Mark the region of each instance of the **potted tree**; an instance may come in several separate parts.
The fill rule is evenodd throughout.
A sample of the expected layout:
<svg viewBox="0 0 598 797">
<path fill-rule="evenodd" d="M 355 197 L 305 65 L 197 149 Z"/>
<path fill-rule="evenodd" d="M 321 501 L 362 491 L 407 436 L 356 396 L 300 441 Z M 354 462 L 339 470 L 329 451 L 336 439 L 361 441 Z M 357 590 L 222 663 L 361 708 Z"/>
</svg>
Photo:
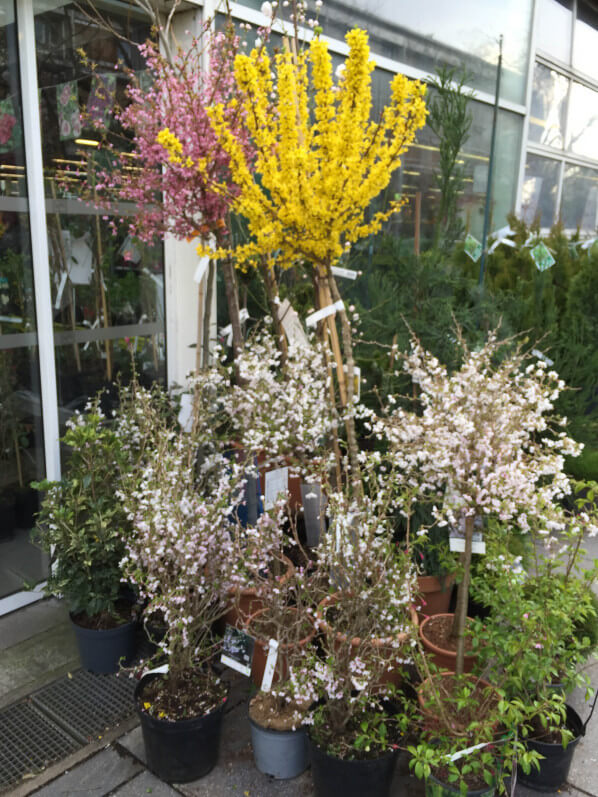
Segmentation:
<svg viewBox="0 0 598 797">
<path fill-rule="evenodd" d="M 117 431 L 107 422 L 101 410 L 99 396 L 88 405 L 86 414 L 78 414 L 70 421 L 62 442 L 70 449 L 61 482 L 42 481 L 34 484 L 44 495 L 35 533 L 43 548 L 50 554 L 51 562 L 46 591 L 65 598 L 69 605 L 83 666 L 95 673 L 116 672 L 121 661 L 128 662 L 134 654 L 136 619 L 131 602 L 123 597 L 121 586 L 123 579 L 121 563 L 125 550 L 125 540 L 131 536 L 133 527 L 121 503 L 115 497 L 121 485 L 121 474 L 127 462 Z"/>
<path fill-rule="evenodd" d="M 330 530 L 318 548 L 317 568 L 328 596 L 319 605 L 317 620 L 320 633 L 317 644 L 306 647 L 302 662 L 289 670 L 296 700 L 313 704 L 308 716 L 312 770 L 317 795 L 330 794 L 332 788 L 341 789 L 347 796 L 367 793 L 388 794 L 401 735 L 409 725 L 410 715 L 400 689 L 402 667 L 409 663 L 417 634 L 416 615 L 413 605 L 415 574 L 408 553 L 393 543 L 388 508 L 388 492 L 383 489 L 358 501 L 340 493 L 330 493 Z"/>
<path fill-rule="evenodd" d="M 448 624 L 444 620 L 447 647 L 452 647 L 455 673 L 464 672 L 468 596 L 471 573 L 472 551 L 476 519 L 484 527 L 488 518 L 499 519 L 504 529 L 515 525 L 525 533 L 533 523 L 551 523 L 554 503 L 567 489 L 568 481 L 563 471 L 563 455 L 576 455 L 581 449 L 562 429 L 563 421 L 554 411 L 554 403 L 564 385 L 555 372 L 547 371 L 545 363 L 530 356 L 511 340 L 499 341 L 496 332 L 490 333 L 485 345 L 479 351 L 470 351 L 458 327 L 456 333 L 462 356 L 461 367 L 452 374 L 412 336 L 411 353 L 404 357 L 404 367 L 418 389 L 416 400 L 421 409 L 419 413 L 398 405 L 375 424 L 378 435 L 387 441 L 399 484 L 409 484 L 422 497 L 434 500 L 433 517 L 438 526 L 462 527 L 463 551 L 455 617 Z M 431 618 L 421 626 L 422 638 L 426 639 L 426 627 L 437 619 Z"/>
</svg>

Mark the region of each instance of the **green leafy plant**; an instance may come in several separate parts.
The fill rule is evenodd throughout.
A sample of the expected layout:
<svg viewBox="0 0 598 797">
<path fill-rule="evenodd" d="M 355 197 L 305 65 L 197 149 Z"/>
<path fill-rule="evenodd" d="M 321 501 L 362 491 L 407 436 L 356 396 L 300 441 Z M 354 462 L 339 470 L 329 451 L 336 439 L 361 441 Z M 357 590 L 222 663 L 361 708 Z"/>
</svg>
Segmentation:
<svg viewBox="0 0 598 797">
<path fill-rule="evenodd" d="M 48 575 L 47 593 L 64 596 L 74 614 L 82 613 L 95 620 L 99 627 L 113 621 L 121 583 L 121 560 L 124 554 L 125 539 L 132 534 L 132 525 L 117 495 L 120 483 L 121 467 L 126 463 L 118 434 L 106 421 L 101 410 L 99 396 L 89 404 L 86 414 L 76 414 L 69 424 L 62 442 L 70 449 L 62 480 L 58 482 L 43 481 L 34 483 L 35 487 L 45 493 L 38 519 L 36 535 L 44 550 L 51 554 L 52 566 Z"/>
</svg>

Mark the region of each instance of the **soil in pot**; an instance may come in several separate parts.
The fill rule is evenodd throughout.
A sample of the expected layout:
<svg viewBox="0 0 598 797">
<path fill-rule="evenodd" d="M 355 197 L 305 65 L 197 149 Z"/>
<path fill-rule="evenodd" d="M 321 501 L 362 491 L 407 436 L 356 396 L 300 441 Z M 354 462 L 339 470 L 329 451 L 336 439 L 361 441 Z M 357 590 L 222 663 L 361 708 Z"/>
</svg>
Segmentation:
<svg viewBox="0 0 598 797">
<path fill-rule="evenodd" d="M 302 773 L 308 767 L 308 757 L 307 734 L 305 728 L 301 726 L 303 713 L 295 703 L 287 703 L 274 697 L 271 693 L 261 692 L 250 701 L 249 714 L 253 750 L 256 765 L 259 771 L 278 779 L 291 779 Z"/>
<path fill-rule="evenodd" d="M 430 657 L 439 669 L 455 671 L 456 659 L 457 639 L 451 637 L 454 619 L 454 614 L 447 614 L 436 615 L 426 618 L 419 627 L 420 637 L 425 648 Z M 472 653 L 472 639 L 466 636 L 465 641 L 465 649 L 464 672 L 471 672 L 477 662 L 477 655 Z"/>
<path fill-rule="evenodd" d="M 191 670 L 184 673 L 174 689 L 165 677 L 157 675 L 146 675 L 139 683 L 135 691 L 135 702 L 141 724 L 148 766 L 159 778 L 168 782 L 190 782 L 206 775 L 216 765 L 220 744 L 222 721 L 227 702 L 226 687 L 200 670 Z"/>
<path fill-rule="evenodd" d="M 344 797 L 385 797 L 389 795 L 399 750 L 385 753 L 376 758 L 353 760 L 341 759 L 329 754 L 309 738 L 309 747 L 313 779 L 316 797 L 331 797 L 331 795 L 340 794 Z"/>
<path fill-rule="evenodd" d="M 529 774 L 524 773 L 522 769 L 518 767 L 518 782 L 536 791 L 555 792 L 566 782 L 576 747 L 580 740 L 583 732 L 583 722 L 575 710 L 567 704 L 566 709 L 566 727 L 573 734 L 573 738 L 564 749 L 562 743 L 561 731 L 547 732 L 542 728 L 540 722 L 532 731 L 526 743 L 529 749 L 537 751 L 543 756 L 539 770 L 533 766 Z"/>
</svg>

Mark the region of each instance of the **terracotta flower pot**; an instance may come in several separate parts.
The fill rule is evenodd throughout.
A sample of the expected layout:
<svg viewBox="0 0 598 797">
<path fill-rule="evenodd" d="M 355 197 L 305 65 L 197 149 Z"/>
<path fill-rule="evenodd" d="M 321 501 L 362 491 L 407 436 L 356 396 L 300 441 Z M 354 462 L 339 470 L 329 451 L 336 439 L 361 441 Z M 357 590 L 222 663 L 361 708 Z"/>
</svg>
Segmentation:
<svg viewBox="0 0 598 797">
<path fill-rule="evenodd" d="M 417 590 L 421 598 L 421 609 L 417 612 L 421 624 L 427 616 L 447 613 L 449 606 L 452 593 L 452 589 L 455 579 L 454 575 L 450 574 L 445 577 L 443 582 L 435 576 L 423 575 L 418 576 L 417 581 Z"/>
<path fill-rule="evenodd" d="M 255 587 L 247 587 L 242 589 L 234 588 L 229 589 L 229 595 L 231 599 L 231 606 L 223 617 L 222 625 L 228 624 L 237 628 L 242 628 L 244 623 L 253 615 L 261 609 L 265 609 L 264 602 Z M 293 564 L 289 558 L 283 555 L 282 558 L 286 565 L 286 570 L 281 577 L 281 583 L 285 583 L 294 573 L 295 569 Z"/>
<path fill-rule="evenodd" d="M 426 629 L 434 618 L 444 617 L 451 618 L 451 624 L 455 615 L 451 613 L 438 613 L 440 614 L 425 618 L 419 627 L 419 634 L 423 645 L 433 662 L 439 669 L 454 672 L 456 668 L 456 662 L 457 656 L 455 651 L 443 648 L 430 641 L 426 636 Z M 464 672 L 470 673 L 475 666 L 478 660 L 477 654 L 467 654 L 464 659 Z"/>
<path fill-rule="evenodd" d="M 315 625 L 312 630 L 303 638 L 296 643 L 286 644 L 280 644 L 278 652 L 278 662 L 274 674 L 273 683 L 286 679 L 288 668 L 288 658 L 287 653 L 298 648 L 304 648 L 315 636 L 316 630 Z M 255 686 L 260 690 L 266 665 L 269 649 L 269 644 L 267 640 L 256 638 L 254 646 L 251 673 L 251 679 Z M 264 607 L 259 610 L 245 622 L 245 627 L 251 634 L 251 622 L 257 617 L 265 613 L 268 610 Z"/>
<path fill-rule="evenodd" d="M 440 722 L 433 706 L 426 705 L 425 696 L 427 685 L 429 685 L 431 679 L 427 679 L 417 688 L 417 697 L 420 710 L 424 718 L 424 725 L 427 730 L 433 730 L 440 727 Z M 483 689 L 494 689 L 491 684 L 484 680 L 466 673 L 466 677 L 473 683 L 477 684 Z M 438 679 L 445 680 L 453 679 L 455 676 L 455 672 L 443 672 L 432 675 L 432 680 Z M 493 727 L 498 728 L 499 722 L 497 721 Z M 497 691 L 497 701 L 499 696 Z"/>
<path fill-rule="evenodd" d="M 316 623 L 321 630 L 329 635 L 334 631 L 324 617 L 325 609 L 339 600 L 339 592 L 325 598 L 319 605 L 316 614 Z M 400 662 L 391 660 L 380 678 L 380 685 L 391 684 L 398 687 L 403 680 Z M 408 643 L 409 633 L 401 632 L 394 639 L 388 638 L 382 639 L 374 638 L 369 641 L 372 647 L 383 652 L 392 650 L 397 643 L 404 644 Z M 353 637 L 350 641 L 352 652 L 352 657 L 357 656 L 363 640 L 359 637 Z M 340 632 L 336 632 L 336 645 L 340 647 L 347 642 L 348 636 Z M 417 613 L 411 606 L 410 610 L 411 620 L 414 626 L 418 627 L 418 618 Z"/>
</svg>

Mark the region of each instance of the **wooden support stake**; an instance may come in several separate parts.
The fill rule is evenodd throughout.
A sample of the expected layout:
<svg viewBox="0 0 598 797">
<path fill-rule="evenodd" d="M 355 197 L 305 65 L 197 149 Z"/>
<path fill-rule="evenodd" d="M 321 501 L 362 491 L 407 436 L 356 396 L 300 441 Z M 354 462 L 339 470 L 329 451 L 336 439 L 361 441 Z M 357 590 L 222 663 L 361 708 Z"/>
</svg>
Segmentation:
<svg viewBox="0 0 598 797">
<path fill-rule="evenodd" d="M 414 250 L 416 255 L 420 255 L 420 239 L 421 217 L 421 202 L 422 196 L 420 191 L 417 191 L 415 195 L 415 218 L 414 241 Z"/>
</svg>

